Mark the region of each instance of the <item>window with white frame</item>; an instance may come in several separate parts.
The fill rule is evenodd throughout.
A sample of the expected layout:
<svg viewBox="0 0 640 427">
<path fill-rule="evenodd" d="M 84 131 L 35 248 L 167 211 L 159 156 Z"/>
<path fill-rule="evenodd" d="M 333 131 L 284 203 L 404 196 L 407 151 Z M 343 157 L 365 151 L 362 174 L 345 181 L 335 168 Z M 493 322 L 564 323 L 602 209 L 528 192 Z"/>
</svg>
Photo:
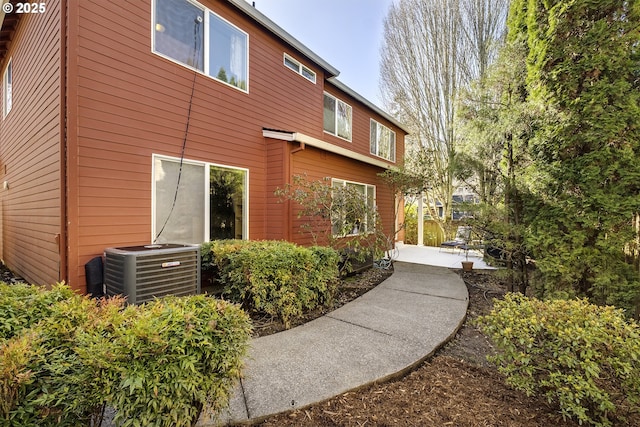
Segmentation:
<svg viewBox="0 0 640 427">
<path fill-rule="evenodd" d="M 388 160 L 395 162 L 396 134 L 389 128 L 371 119 L 370 124 L 370 153 Z"/>
<path fill-rule="evenodd" d="M 244 91 L 248 91 L 248 34 L 198 3 L 187 0 L 155 0 L 153 16 L 153 51 L 158 54 L 181 64 L 197 70 L 215 79 Z"/>
<path fill-rule="evenodd" d="M 339 237 L 367 233 L 373 231 L 375 227 L 376 211 L 376 188 L 372 185 L 359 183 L 338 179 L 332 179 L 332 235 Z"/>
<path fill-rule="evenodd" d="M 205 241 L 221 239 L 247 239 L 247 204 L 248 170 L 200 162 L 190 161 L 154 155 L 153 208 L 153 241 L 157 243 L 172 243 L 199 244 Z"/>
<path fill-rule="evenodd" d="M 6 67 L 2 77 L 3 108 L 3 120 L 12 109 L 13 76 L 12 65 L 12 59 L 9 59 Z"/>
<path fill-rule="evenodd" d="M 284 56 L 284 65 L 305 78 L 314 83 L 316 83 L 316 73 L 307 67 L 303 65 L 292 57 L 285 53 Z"/>
<path fill-rule="evenodd" d="M 352 140 L 352 107 L 344 102 L 327 93 L 324 93 L 324 130 L 329 133 L 350 141 Z"/>
</svg>

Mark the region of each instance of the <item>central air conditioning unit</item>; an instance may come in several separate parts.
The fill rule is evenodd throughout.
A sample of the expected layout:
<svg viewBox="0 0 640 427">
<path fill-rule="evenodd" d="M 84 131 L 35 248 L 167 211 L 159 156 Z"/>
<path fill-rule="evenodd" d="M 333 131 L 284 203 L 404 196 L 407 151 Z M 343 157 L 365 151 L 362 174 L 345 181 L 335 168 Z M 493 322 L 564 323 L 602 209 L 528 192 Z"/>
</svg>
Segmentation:
<svg viewBox="0 0 640 427">
<path fill-rule="evenodd" d="M 192 245 L 172 244 L 154 244 L 152 245 L 111 248 L 105 249 L 105 286 L 107 295 L 125 295 L 129 304 L 137 304 L 146 302 L 158 297 L 169 295 L 182 296 L 200 294 L 200 247 Z"/>
</svg>

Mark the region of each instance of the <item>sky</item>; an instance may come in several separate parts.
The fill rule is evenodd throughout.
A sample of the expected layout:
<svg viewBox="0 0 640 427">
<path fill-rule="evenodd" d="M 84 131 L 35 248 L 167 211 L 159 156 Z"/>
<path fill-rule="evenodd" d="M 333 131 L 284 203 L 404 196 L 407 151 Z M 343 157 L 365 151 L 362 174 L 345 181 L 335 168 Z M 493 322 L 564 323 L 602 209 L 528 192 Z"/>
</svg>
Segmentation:
<svg viewBox="0 0 640 427">
<path fill-rule="evenodd" d="M 383 23 L 389 8 L 394 0 L 247 0 L 250 4 L 254 2 L 257 9 L 339 71 L 339 80 L 364 97 L 378 106 L 383 107 L 379 84 L 379 67 L 380 49 L 383 38 Z"/>
</svg>

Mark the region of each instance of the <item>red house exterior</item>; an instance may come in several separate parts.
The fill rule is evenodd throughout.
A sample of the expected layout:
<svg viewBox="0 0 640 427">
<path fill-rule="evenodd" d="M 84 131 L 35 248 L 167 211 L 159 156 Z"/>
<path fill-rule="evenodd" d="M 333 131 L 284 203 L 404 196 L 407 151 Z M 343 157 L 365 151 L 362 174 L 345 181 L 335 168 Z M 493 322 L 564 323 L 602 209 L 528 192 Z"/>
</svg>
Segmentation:
<svg viewBox="0 0 640 427">
<path fill-rule="evenodd" d="M 0 123 L 0 256 L 6 265 L 32 283 L 49 284 L 64 280 L 80 292 L 85 291 L 84 264 L 108 247 L 132 246 L 154 242 L 196 243 L 215 238 L 283 239 L 306 244 L 290 204 L 279 203 L 273 192 L 291 181 L 293 176 L 306 173 L 309 179 L 333 178 L 335 183 L 350 183 L 373 197 L 386 230 L 394 229 L 395 196 L 377 174 L 402 162 L 406 132 L 396 120 L 335 79 L 339 72 L 243 0 L 148 0 L 132 1 L 48 0 L 24 11 L 24 4 L 10 0 L 13 12 L 0 14 L 0 64 L 2 112 Z"/>
</svg>

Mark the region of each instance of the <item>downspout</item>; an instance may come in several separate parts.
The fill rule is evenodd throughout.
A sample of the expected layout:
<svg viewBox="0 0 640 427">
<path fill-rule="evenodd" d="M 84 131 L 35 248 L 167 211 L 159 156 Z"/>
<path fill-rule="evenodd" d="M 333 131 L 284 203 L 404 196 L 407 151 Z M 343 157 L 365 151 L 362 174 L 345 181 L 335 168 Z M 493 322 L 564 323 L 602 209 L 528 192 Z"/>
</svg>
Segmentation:
<svg viewBox="0 0 640 427">
<path fill-rule="evenodd" d="M 68 201 L 67 188 L 67 112 L 66 106 L 67 102 L 67 36 L 68 4 L 66 0 L 60 0 L 60 81 L 60 170 L 60 199 L 61 203 L 60 212 L 60 232 L 56 237 L 58 242 L 59 254 L 58 281 L 68 281 L 69 276 L 68 271 L 68 255 L 67 251 L 68 245 L 68 230 L 67 205 Z"/>
<path fill-rule="evenodd" d="M 299 147 L 294 149 L 290 151 L 291 156 L 292 155 L 300 151 L 304 151 L 305 149 L 305 143 L 303 142 L 298 143 L 300 144 Z"/>
</svg>

